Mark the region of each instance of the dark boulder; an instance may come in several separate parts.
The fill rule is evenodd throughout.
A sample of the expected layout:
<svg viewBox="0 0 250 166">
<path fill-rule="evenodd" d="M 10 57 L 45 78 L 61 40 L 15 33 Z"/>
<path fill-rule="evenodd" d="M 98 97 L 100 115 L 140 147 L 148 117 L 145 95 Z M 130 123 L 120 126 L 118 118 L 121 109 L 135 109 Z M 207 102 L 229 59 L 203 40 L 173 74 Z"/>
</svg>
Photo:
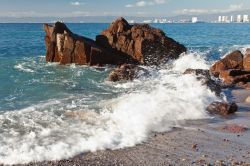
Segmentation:
<svg viewBox="0 0 250 166">
<path fill-rule="evenodd" d="M 118 55 L 126 56 L 127 55 L 135 60 L 140 64 L 147 65 L 158 65 L 169 60 L 170 59 L 174 59 L 178 58 L 181 53 L 186 52 L 186 48 L 172 39 L 167 37 L 164 32 L 159 29 L 153 28 L 146 24 L 139 24 L 131 25 L 123 18 L 119 18 L 113 22 L 110 26 L 99 35 L 96 38 L 97 43 L 104 48 Z"/>
<path fill-rule="evenodd" d="M 122 81 L 130 81 L 140 77 L 141 76 L 143 76 L 148 75 L 148 71 L 136 65 L 130 64 L 126 64 L 119 66 L 116 68 L 109 74 L 108 79 L 108 80 L 113 82 Z"/>
<path fill-rule="evenodd" d="M 218 102 L 214 102 L 207 107 L 207 111 L 212 114 L 226 115 L 233 114 L 236 112 L 237 112 L 238 108 L 237 104 L 233 102 L 234 103 Z"/>
</svg>

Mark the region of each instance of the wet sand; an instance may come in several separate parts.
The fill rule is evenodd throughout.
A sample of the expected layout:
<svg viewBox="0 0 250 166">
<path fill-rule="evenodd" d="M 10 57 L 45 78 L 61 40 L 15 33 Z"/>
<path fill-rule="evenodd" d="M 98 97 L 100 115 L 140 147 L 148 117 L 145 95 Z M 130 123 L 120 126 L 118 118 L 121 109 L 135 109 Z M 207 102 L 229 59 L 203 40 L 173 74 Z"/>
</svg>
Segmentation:
<svg viewBox="0 0 250 166">
<path fill-rule="evenodd" d="M 237 102 L 240 107 L 238 112 L 234 115 L 223 117 L 217 117 L 213 119 L 205 121 L 193 121 L 187 122 L 186 128 L 174 128 L 171 132 L 159 133 L 151 133 L 147 141 L 137 146 L 123 149 L 98 151 L 93 153 L 85 153 L 66 160 L 33 163 L 27 164 L 31 166 L 36 165 L 40 166 L 47 165 L 60 165 L 64 166 L 73 165 L 153 165 L 213 165 L 250 165 L 250 104 L 245 102 L 245 99 L 250 95 L 250 91 L 244 90 L 232 90 L 230 98 Z M 221 128 L 229 125 L 234 124 L 244 127 L 248 130 L 238 133 L 226 131 Z"/>
</svg>

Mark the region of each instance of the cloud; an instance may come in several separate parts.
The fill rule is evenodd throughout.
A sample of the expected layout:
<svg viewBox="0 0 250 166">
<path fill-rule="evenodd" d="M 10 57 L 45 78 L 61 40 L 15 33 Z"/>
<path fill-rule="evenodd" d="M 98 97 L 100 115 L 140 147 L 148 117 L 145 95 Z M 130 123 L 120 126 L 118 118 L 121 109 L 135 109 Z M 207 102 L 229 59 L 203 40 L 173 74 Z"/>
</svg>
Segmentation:
<svg viewBox="0 0 250 166">
<path fill-rule="evenodd" d="M 139 1 L 138 1 L 133 4 L 128 4 L 124 7 L 130 8 L 135 7 L 140 7 L 151 6 L 155 5 L 164 4 L 166 3 L 166 0 L 155 0 L 147 1 L 141 0 Z"/>
<path fill-rule="evenodd" d="M 183 9 L 175 11 L 176 14 L 208 14 L 223 13 L 238 11 L 245 10 L 245 8 L 243 8 L 243 4 L 240 4 L 236 5 L 230 5 L 228 8 L 224 9 Z"/>
<path fill-rule="evenodd" d="M 70 5 L 75 6 L 79 6 L 84 4 L 78 1 L 74 1 L 76 2 L 70 2 Z"/>
</svg>

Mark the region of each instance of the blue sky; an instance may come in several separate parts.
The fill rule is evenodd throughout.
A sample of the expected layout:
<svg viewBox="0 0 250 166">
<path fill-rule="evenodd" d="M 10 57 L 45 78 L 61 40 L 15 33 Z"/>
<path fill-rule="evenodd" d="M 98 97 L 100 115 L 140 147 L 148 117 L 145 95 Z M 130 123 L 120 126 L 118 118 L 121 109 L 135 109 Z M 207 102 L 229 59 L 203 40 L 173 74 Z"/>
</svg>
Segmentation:
<svg viewBox="0 0 250 166">
<path fill-rule="evenodd" d="M 71 0 L 6 0 L 0 0 L 0 16 L 23 17 L 27 16 L 30 17 L 34 17 L 39 16 L 43 17 L 52 16 L 68 17 L 81 16 L 170 16 L 184 14 L 199 14 L 216 13 L 220 13 L 234 11 L 239 11 L 244 10 L 249 8 L 246 7 L 250 6 L 250 0 Z"/>
</svg>

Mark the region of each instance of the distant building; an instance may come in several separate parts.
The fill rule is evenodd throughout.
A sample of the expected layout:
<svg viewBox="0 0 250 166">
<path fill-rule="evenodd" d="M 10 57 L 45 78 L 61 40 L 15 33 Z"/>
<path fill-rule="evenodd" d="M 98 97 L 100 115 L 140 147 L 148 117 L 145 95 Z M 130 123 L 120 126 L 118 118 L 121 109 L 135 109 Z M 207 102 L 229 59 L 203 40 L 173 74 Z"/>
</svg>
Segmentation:
<svg viewBox="0 0 250 166">
<path fill-rule="evenodd" d="M 237 20 L 238 24 L 240 22 L 242 22 L 242 18 L 241 15 L 237 15 Z"/>
<path fill-rule="evenodd" d="M 197 23 L 198 22 L 198 18 L 196 17 L 192 17 L 192 23 Z"/>
<path fill-rule="evenodd" d="M 227 18 L 227 16 L 222 16 L 222 18 L 221 22 L 226 22 Z"/>
<path fill-rule="evenodd" d="M 143 23 L 152 23 L 154 21 L 150 20 L 144 20 Z"/>
<path fill-rule="evenodd" d="M 242 20 L 244 23 L 249 22 L 249 16 L 247 15 L 243 15 L 243 20 Z"/>
<path fill-rule="evenodd" d="M 231 16 L 230 18 L 230 22 L 234 22 L 234 16 Z"/>
<path fill-rule="evenodd" d="M 218 16 L 218 22 L 222 22 L 222 16 Z"/>
</svg>

